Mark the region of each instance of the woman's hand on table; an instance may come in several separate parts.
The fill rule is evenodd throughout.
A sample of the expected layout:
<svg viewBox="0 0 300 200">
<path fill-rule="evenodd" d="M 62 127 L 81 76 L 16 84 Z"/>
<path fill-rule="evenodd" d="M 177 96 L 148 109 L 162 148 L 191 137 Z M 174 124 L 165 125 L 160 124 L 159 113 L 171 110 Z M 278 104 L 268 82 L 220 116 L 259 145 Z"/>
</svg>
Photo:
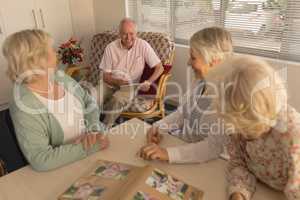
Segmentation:
<svg viewBox="0 0 300 200">
<path fill-rule="evenodd" d="M 101 133 L 97 132 L 89 132 L 91 133 L 84 134 L 77 138 L 74 143 L 77 144 L 82 143 L 83 146 L 86 151 L 93 147 L 94 145 L 98 143 L 100 147 L 100 150 L 106 149 L 109 145 L 109 141 L 107 137 Z"/>
<path fill-rule="evenodd" d="M 108 137 L 105 135 L 101 133 L 99 134 L 97 134 L 97 140 L 100 145 L 100 150 L 103 150 L 109 147 L 110 143 Z"/>
<path fill-rule="evenodd" d="M 165 161 L 169 161 L 169 158 L 168 153 L 166 149 L 159 146 L 156 144 L 153 143 L 149 144 L 145 145 L 147 146 L 142 147 L 139 153 L 139 156 L 144 159 L 147 160 L 156 160 Z"/>
<path fill-rule="evenodd" d="M 229 200 L 245 200 L 244 196 L 240 193 L 236 192 L 231 195 Z"/>
<path fill-rule="evenodd" d="M 163 138 L 161 134 L 160 135 L 158 127 L 154 127 L 152 126 L 147 132 L 147 144 L 159 144 Z"/>
</svg>

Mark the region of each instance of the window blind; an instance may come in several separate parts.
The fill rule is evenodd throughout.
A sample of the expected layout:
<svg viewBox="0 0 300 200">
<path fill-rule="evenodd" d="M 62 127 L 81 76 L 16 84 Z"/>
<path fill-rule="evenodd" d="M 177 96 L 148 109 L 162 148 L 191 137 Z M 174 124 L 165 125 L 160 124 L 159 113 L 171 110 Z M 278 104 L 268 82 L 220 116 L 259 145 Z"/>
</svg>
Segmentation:
<svg viewBox="0 0 300 200">
<path fill-rule="evenodd" d="M 244 53 L 274 58 L 296 61 L 300 61 L 300 0 L 127 0 L 128 10 L 127 15 L 136 20 L 140 31 L 146 31 L 163 32 L 171 34 L 177 43 L 184 44 L 188 44 L 189 39 L 194 32 L 209 26 L 219 26 L 224 27 L 231 32 L 236 52 Z"/>
<path fill-rule="evenodd" d="M 137 22 L 139 30 L 142 31 L 161 32 L 170 33 L 171 29 L 171 16 L 172 18 L 170 6 L 171 4 L 170 0 L 165 0 L 161 1 L 157 0 L 128 0 L 128 8 L 127 8 L 129 16 L 135 20 Z"/>
</svg>

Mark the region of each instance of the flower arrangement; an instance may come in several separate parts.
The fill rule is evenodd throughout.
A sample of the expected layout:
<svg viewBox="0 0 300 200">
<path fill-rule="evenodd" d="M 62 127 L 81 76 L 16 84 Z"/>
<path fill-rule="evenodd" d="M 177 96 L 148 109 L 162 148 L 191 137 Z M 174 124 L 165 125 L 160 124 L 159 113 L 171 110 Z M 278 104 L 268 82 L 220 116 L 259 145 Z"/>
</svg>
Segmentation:
<svg viewBox="0 0 300 200">
<path fill-rule="evenodd" d="M 83 50 L 80 45 L 79 41 L 73 38 L 70 38 L 68 41 L 60 45 L 58 51 L 59 58 L 63 64 L 65 64 L 72 65 L 77 64 L 83 61 Z"/>
</svg>

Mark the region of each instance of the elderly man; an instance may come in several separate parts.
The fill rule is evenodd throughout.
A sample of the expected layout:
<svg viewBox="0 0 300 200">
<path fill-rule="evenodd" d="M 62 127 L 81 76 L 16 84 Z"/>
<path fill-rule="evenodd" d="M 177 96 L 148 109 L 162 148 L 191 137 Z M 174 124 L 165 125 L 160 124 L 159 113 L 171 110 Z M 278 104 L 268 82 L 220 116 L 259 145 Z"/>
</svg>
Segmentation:
<svg viewBox="0 0 300 200">
<path fill-rule="evenodd" d="M 100 85 L 100 98 L 98 102 L 101 107 L 104 102 L 107 113 L 103 122 L 109 127 L 111 127 L 124 109 L 132 100 L 137 88 L 144 91 L 148 91 L 152 83 L 162 74 L 164 69 L 160 60 L 150 45 L 144 40 L 137 37 L 137 27 L 134 21 L 128 18 L 125 18 L 120 22 L 119 31 L 120 38 L 112 42 L 106 47 L 100 66 L 103 72 L 103 79 Z M 139 82 L 143 72 L 146 63 L 151 68 L 155 68 L 154 72 L 150 78 L 138 86 L 140 87 L 135 87 Z"/>
</svg>

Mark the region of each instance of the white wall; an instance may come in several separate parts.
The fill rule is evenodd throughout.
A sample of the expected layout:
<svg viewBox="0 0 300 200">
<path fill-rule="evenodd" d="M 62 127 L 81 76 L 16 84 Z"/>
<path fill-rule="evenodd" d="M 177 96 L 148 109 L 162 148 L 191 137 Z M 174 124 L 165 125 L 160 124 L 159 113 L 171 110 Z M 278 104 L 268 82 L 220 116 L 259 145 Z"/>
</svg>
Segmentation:
<svg viewBox="0 0 300 200">
<path fill-rule="evenodd" d="M 120 20 L 125 17 L 126 13 L 125 8 L 125 0 L 70 0 L 70 4 L 72 16 L 74 35 L 78 39 L 82 40 L 82 46 L 85 51 L 86 59 L 88 59 L 90 48 L 90 42 L 93 35 L 100 32 L 114 28 L 117 28 Z"/>
<path fill-rule="evenodd" d="M 300 83 L 299 85 L 300 79 L 299 81 L 300 69 L 300 64 L 296 65 L 290 65 L 288 68 L 288 88 L 290 101 L 291 105 L 293 105 L 299 112 L 300 110 L 300 94 L 299 89 Z"/>
<path fill-rule="evenodd" d="M 96 33 L 95 28 L 95 21 L 94 4 L 94 0 L 70 0 L 70 5 L 72 16 L 72 20 L 74 33 L 75 37 L 82 41 L 82 48 L 83 46 L 85 52 L 86 58 L 88 58 L 90 47 L 90 42 L 92 38 L 92 36 Z"/>
<path fill-rule="evenodd" d="M 125 0 L 70 0 L 70 6 L 72 15 L 72 19 L 74 34 L 74 36 L 82 41 L 82 46 L 85 52 L 85 60 L 88 62 L 91 43 L 90 43 L 93 36 L 97 33 L 114 28 L 117 28 L 120 20 L 125 17 Z"/>
<path fill-rule="evenodd" d="M 286 67 L 287 71 L 286 74 L 287 82 L 287 86 L 289 101 L 289 103 L 293 106 L 299 111 L 300 111 L 300 93 L 299 91 L 300 81 L 299 77 L 300 73 L 300 63 L 296 63 L 284 61 L 280 61 L 269 60 L 267 59 L 272 66 L 281 68 L 285 69 Z M 282 72 L 285 73 L 285 71 Z"/>
<path fill-rule="evenodd" d="M 95 23 L 96 27 L 96 32 L 99 32 L 112 29 L 113 28 L 117 28 L 120 21 L 120 20 L 126 16 L 125 1 L 126 0 L 94 0 Z"/>
<path fill-rule="evenodd" d="M 10 100 L 10 92 L 12 88 L 12 84 L 7 75 L 6 76 L 7 65 L 1 50 L 0 55 L 0 78 L 1 82 L 0 87 L 0 111 L 1 111 L 8 108 L 8 103 Z M 2 49 L 2 45 L 6 37 L 4 22 L 2 16 L 2 11 L 0 7 L 0 48 L 1 49 Z"/>
<path fill-rule="evenodd" d="M 168 99 L 166 100 L 171 100 L 172 103 L 176 103 L 177 104 L 179 100 L 184 94 L 191 85 L 192 81 L 193 82 L 194 78 L 191 67 L 187 65 L 187 62 L 189 58 L 189 51 L 187 47 L 183 45 L 176 45 L 175 48 L 175 53 L 173 66 L 171 74 L 171 78 L 169 82 L 168 80 L 167 93 Z"/>
</svg>

